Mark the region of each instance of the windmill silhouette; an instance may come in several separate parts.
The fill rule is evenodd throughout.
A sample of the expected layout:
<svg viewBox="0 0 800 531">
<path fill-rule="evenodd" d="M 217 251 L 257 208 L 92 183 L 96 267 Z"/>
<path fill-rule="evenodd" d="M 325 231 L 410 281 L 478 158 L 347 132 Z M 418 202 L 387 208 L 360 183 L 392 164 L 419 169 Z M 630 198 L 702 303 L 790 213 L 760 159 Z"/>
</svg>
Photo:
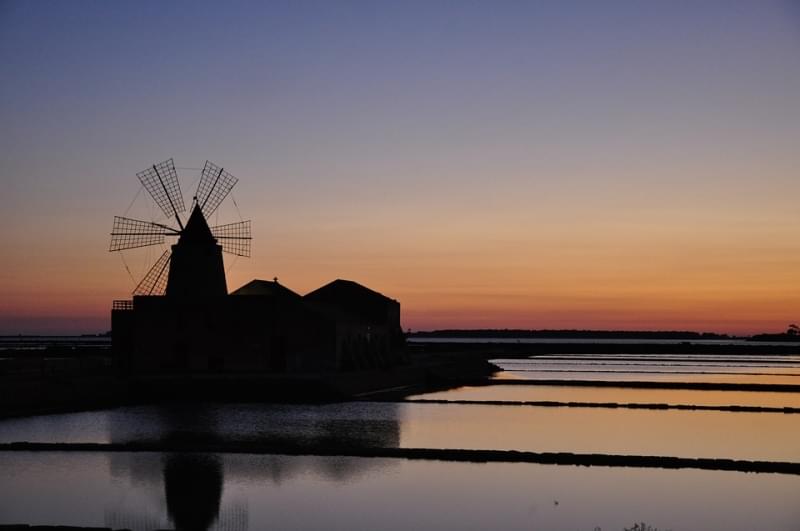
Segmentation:
<svg viewBox="0 0 800 531">
<path fill-rule="evenodd" d="M 186 224 L 180 217 L 186 210 L 173 158 L 137 173 L 137 177 L 166 217 L 175 220 L 177 228 L 170 224 L 115 216 L 111 236 L 109 251 L 119 251 L 163 244 L 168 237 L 177 238 L 177 242 L 169 247 L 154 263 L 133 291 L 133 295 L 161 295 L 190 297 L 228 294 L 221 252 L 244 257 L 250 257 L 251 233 L 249 220 L 210 227 L 207 221 L 232 190 L 239 179 L 208 160 L 205 164 Z"/>
</svg>

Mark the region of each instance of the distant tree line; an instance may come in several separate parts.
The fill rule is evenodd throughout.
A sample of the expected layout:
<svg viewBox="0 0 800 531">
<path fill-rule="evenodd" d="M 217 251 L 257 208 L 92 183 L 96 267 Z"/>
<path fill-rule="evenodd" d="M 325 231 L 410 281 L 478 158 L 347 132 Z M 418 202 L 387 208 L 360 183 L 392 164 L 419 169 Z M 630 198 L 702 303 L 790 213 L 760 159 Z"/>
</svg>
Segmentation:
<svg viewBox="0 0 800 531">
<path fill-rule="evenodd" d="M 442 330 L 409 332 L 411 337 L 440 338 L 492 338 L 513 339 L 546 338 L 558 339 L 562 338 L 573 339 L 675 339 L 681 340 L 716 339 L 731 339 L 730 335 L 705 332 L 677 331 L 632 331 L 610 330 L 536 330 L 514 329 L 445 329 Z"/>
<path fill-rule="evenodd" d="M 782 341 L 787 342 L 795 342 L 800 341 L 800 327 L 796 324 L 790 324 L 785 332 L 776 334 L 772 333 L 759 334 L 753 335 L 750 339 L 754 341 L 774 341 L 778 342 Z"/>
</svg>

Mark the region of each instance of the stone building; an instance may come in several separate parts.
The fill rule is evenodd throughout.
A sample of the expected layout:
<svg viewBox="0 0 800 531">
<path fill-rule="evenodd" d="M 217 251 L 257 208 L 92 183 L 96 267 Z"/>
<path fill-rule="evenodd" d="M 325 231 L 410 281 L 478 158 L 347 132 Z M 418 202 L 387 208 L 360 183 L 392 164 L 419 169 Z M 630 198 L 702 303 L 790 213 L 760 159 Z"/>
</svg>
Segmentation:
<svg viewBox="0 0 800 531">
<path fill-rule="evenodd" d="M 315 373 L 386 368 L 402 362 L 404 341 L 400 322 L 400 306 L 398 302 L 352 281 L 336 280 L 303 296 L 282 285 L 277 281 L 254 280 L 228 294 L 220 248 L 199 208 L 195 208 L 172 251 L 165 295 L 134 296 L 131 301 L 115 301 L 112 310 L 112 340 L 114 355 L 122 372 L 135 375 L 247 373 Z"/>
</svg>

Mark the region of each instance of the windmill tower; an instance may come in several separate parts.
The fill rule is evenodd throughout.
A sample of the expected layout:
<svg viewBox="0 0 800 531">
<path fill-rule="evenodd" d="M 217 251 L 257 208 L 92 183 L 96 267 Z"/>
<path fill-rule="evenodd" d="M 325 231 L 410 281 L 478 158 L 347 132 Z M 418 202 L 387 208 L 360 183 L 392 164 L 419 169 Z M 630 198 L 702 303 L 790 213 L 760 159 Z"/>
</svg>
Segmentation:
<svg viewBox="0 0 800 531">
<path fill-rule="evenodd" d="M 210 227 L 207 221 L 231 191 L 238 179 L 210 161 L 206 161 L 192 204 L 189 216 L 185 224 L 181 218 L 186 209 L 173 159 L 169 159 L 138 173 L 137 176 L 156 204 L 168 219 L 176 221 L 177 225 L 147 221 L 115 216 L 112 230 L 109 250 L 113 252 L 162 244 L 170 237 L 178 240 L 159 257 L 133 291 L 133 295 L 165 295 L 171 298 L 193 298 L 226 295 L 227 289 L 222 252 L 245 257 L 250 257 L 251 232 L 249 220 Z"/>
</svg>

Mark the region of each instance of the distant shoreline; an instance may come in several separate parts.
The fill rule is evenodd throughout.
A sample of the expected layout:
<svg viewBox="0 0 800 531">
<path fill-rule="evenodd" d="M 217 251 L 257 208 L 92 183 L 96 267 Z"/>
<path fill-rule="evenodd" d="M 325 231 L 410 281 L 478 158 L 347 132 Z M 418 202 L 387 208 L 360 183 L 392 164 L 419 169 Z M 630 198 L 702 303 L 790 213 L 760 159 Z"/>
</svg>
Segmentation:
<svg viewBox="0 0 800 531">
<path fill-rule="evenodd" d="M 556 347 L 569 345 L 590 347 L 595 346 L 617 346 L 621 347 L 642 346 L 677 346 L 700 347 L 704 346 L 713 347 L 735 346 L 770 347 L 800 347 L 800 338 L 795 338 L 791 340 L 741 339 L 737 338 L 721 339 L 673 339 L 621 338 L 552 338 L 548 337 L 536 338 L 468 337 L 428 337 L 410 336 L 407 341 L 411 345 L 420 345 L 424 344 L 433 345 L 445 344 L 460 345 L 501 345 L 505 346 L 516 345 L 548 345 Z"/>
<path fill-rule="evenodd" d="M 551 329 L 550 329 L 440 329 L 440 330 L 412 332 L 409 336 L 416 337 L 480 338 L 509 338 L 513 339 L 534 338 L 559 339 L 672 339 L 745 339 L 749 336 L 736 336 L 707 332 L 679 331 L 642 331 L 608 330 Z"/>
<path fill-rule="evenodd" d="M 787 343 L 800 343 L 800 336 L 786 333 L 762 333 L 749 336 L 724 334 L 709 332 L 677 331 L 647 331 L 548 329 L 538 330 L 514 329 L 442 329 L 438 330 L 410 332 L 408 338 L 414 340 L 434 339 L 463 340 L 500 340 L 504 342 L 516 340 L 555 340 L 560 343 L 566 340 L 577 340 L 581 342 L 588 340 L 621 341 L 627 342 L 636 341 L 653 341 L 657 340 L 672 341 L 743 341 Z"/>
<path fill-rule="evenodd" d="M 761 333 L 749 335 L 740 335 L 711 332 L 703 332 L 680 330 L 594 330 L 572 329 L 523 329 L 494 328 L 490 329 L 444 329 L 409 331 L 406 337 L 415 338 L 477 338 L 522 339 L 530 338 L 545 339 L 651 339 L 692 340 L 759 340 L 800 342 L 800 334 L 776 333 Z M 7 334 L 0 334 L 0 342 L 18 341 L 27 342 L 37 341 L 52 342 L 69 341 L 106 342 L 111 340 L 110 332 L 91 334 L 33 334 L 29 333 Z"/>
</svg>

